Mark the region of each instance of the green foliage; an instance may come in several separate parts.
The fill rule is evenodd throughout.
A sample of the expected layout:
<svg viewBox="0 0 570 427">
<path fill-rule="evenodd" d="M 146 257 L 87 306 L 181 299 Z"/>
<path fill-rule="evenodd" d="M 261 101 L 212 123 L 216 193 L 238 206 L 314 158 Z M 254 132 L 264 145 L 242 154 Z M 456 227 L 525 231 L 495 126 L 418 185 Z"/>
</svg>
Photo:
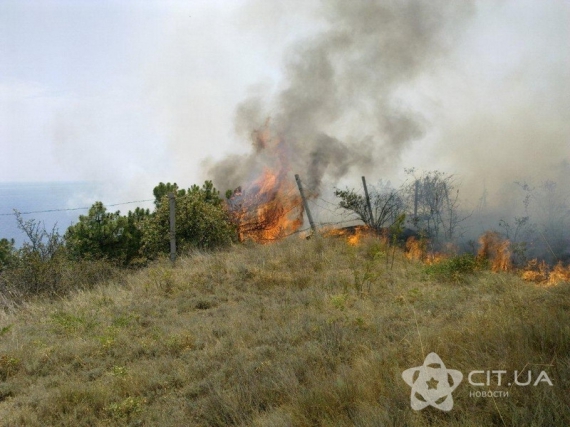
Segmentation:
<svg viewBox="0 0 570 427">
<path fill-rule="evenodd" d="M 108 213 L 102 202 L 96 202 L 89 210 L 88 215 L 80 215 L 78 223 L 69 227 L 65 235 L 67 246 L 71 254 L 79 258 L 84 257 L 97 259 L 106 257 L 113 258 L 117 258 L 122 248 L 122 237 L 125 226 L 125 222 L 118 211 L 114 213 Z"/>
<path fill-rule="evenodd" d="M 358 194 L 355 190 L 351 190 L 347 188 L 346 190 L 335 189 L 334 193 L 336 197 L 340 198 L 339 206 L 343 208 L 354 212 L 358 215 L 365 219 L 369 219 L 369 215 L 367 215 L 366 208 L 366 201 L 364 196 Z"/>
<path fill-rule="evenodd" d="M 0 239 L 0 272 L 11 265 L 14 261 L 15 252 L 14 243 L 15 245 L 14 239 L 9 240 L 4 238 Z"/>
<path fill-rule="evenodd" d="M 63 295 L 74 289 L 89 288 L 95 284 L 115 276 L 117 265 L 130 267 L 145 265 L 148 259 L 169 251 L 169 203 L 163 203 L 169 193 L 176 193 L 176 229 L 178 249 L 183 251 L 189 248 L 210 249 L 229 244 L 235 237 L 235 230 L 228 220 L 223 200 L 211 181 L 206 181 L 202 187 L 195 185 L 186 190 L 179 190 L 177 184 L 161 183 L 154 189 L 156 210 L 151 214 L 148 209 L 138 208 L 122 216 L 119 211 L 111 212 L 100 202 L 94 203 L 87 215 L 81 215 L 77 223 L 69 227 L 63 237 L 56 229 L 46 231 L 44 224 L 35 220 L 25 220 L 19 213 L 15 213 L 19 228 L 27 235 L 28 241 L 19 249 L 14 249 L 14 241 L 0 240 L 0 289 L 16 301 L 38 294 Z"/>
<path fill-rule="evenodd" d="M 481 261 L 471 254 L 463 254 L 442 260 L 434 264 L 425 267 L 425 272 L 431 277 L 437 280 L 445 281 L 458 282 L 462 281 L 466 275 L 472 274 L 477 270 L 481 270 L 484 266 Z"/>
<path fill-rule="evenodd" d="M 144 398 L 130 396 L 126 398 L 119 402 L 115 402 L 110 404 L 109 406 L 105 408 L 108 413 L 111 417 L 117 421 L 121 420 L 124 422 L 130 421 L 134 416 L 142 411 L 146 402 Z M 139 425 L 138 423 L 135 425 Z"/>
<path fill-rule="evenodd" d="M 197 185 L 192 185 L 188 190 L 188 195 L 197 197 L 201 198 L 205 202 L 211 204 L 215 206 L 222 206 L 222 200 L 219 191 L 214 187 L 213 182 L 208 180 L 200 187 Z"/>
<path fill-rule="evenodd" d="M 166 183 L 160 182 L 153 190 L 153 194 L 155 198 L 154 204 L 158 209 L 162 203 L 163 199 L 168 196 L 169 193 L 173 193 L 177 196 L 183 196 L 186 194 L 186 190 L 182 189 L 179 190 L 177 183 L 170 184 L 170 182 Z"/>
<path fill-rule="evenodd" d="M 404 226 L 406 218 L 406 215 L 407 214 L 403 213 L 399 215 L 398 216 L 390 227 L 389 230 L 392 237 L 393 244 L 396 245 L 395 244 L 398 240 L 404 231 Z"/>
<path fill-rule="evenodd" d="M 10 268 L 5 271 L 2 277 L 5 287 L 9 289 L 12 296 L 18 297 L 23 294 L 35 294 L 46 293 L 55 295 L 59 294 L 59 288 L 63 274 L 63 270 L 65 262 L 65 257 L 63 253 L 59 252 L 49 259 L 43 259 L 40 254 L 29 246 L 25 246 L 18 251 L 17 262 Z"/>
<path fill-rule="evenodd" d="M 69 227 L 65 235 L 66 244 L 71 256 L 77 259 L 83 258 L 90 259 L 108 259 L 126 266 L 139 256 L 141 246 L 142 232 L 140 228 L 142 221 L 150 215 L 149 211 L 139 208 L 125 216 L 121 216 L 119 211 L 113 213 L 109 212 L 101 202 L 96 202 L 90 209 L 88 215 L 79 217 L 78 223 Z"/>
<path fill-rule="evenodd" d="M 142 246 L 143 232 L 142 228 L 144 221 L 150 218 L 151 215 L 148 209 L 137 208 L 133 211 L 129 211 L 126 217 L 126 227 L 124 233 L 125 244 L 124 248 L 125 264 L 134 265 L 145 265 L 145 260 L 141 253 Z"/>
<path fill-rule="evenodd" d="M 181 252 L 191 248 L 210 249 L 230 244 L 235 238 L 235 231 L 229 220 L 227 213 L 223 206 L 219 191 L 215 189 L 211 181 L 206 181 L 202 188 L 195 185 L 183 193 L 178 192 L 176 199 L 176 231 L 177 247 Z M 169 253 L 169 203 L 159 203 L 157 208 L 151 217 L 144 221 L 142 241 L 144 254 L 152 258 L 161 253 Z"/>
</svg>

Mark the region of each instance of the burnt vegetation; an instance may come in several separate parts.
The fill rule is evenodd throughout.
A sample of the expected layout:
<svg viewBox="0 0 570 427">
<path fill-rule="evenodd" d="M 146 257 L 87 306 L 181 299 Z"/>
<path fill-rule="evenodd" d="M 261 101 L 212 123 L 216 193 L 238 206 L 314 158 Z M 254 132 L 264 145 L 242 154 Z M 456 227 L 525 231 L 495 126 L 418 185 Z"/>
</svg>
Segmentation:
<svg viewBox="0 0 570 427">
<path fill-rule="evenodd" d="M 379 235 L 399 242 L 408 250 L 410 245 L 403 245 L 410 238 L 420 242 L 425 254 L 444 254 L 451 256 L 467 253 L 481 257 L 496 258 L 498 251 L 502 253 L 503 269 L 523 268 L 529 264 L 543 261 L 546 265 L 567 264 L 570 260 L 570 195 L 553 181 L 546 181 L 534 187 L 526 183 L 515 183 L 515 193 L 519 203 L 507 214 L 480 206 L 470 210 L 463 207 L 459 184 L 456 177 L 439 171 L 431 171 L 418 174 L 414 169 L 406 170 L 409 179 L 397 189 L 381 181 L 375 186 L 369 186 L 369 203 L 362 190 L 348 189 L 334 189 L 339 208 L 352 214 L 351 218 L 360 221 Z M 404 226 L 394 237 L 394 226 L 403 215 L 405 219 Z M 484 254 L 478 253 L 478 245 L 492 247 Z"/>
</svg>

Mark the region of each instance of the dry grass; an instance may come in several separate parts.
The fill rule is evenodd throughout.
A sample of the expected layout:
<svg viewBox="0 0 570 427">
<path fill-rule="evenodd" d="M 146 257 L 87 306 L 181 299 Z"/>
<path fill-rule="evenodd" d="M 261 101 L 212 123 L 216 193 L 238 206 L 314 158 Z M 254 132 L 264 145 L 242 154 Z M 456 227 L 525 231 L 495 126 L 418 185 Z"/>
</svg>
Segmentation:
<svg viewBox="0 0 570 427">
<path fill-rule="evenodd" d="M 365 237 L 354 247 L 341 238 L 309 240 L 293 239 L 266 246 L 248 244 L 215 254 L 196 253 L 180 260 L 174 268 L 164 261 L 134 274 L 122 282 L 79 292 L 63 300 L 33 302 L 0 318 L 0 424 L 7 426 L 391 426 L 570 426 L 570 285 L 566 282 L 550 288 L 538 287 L 509 273 L 476 272 L 459 284 L 438 282 L 425 275 L 423 265 L 387 248 L 380 241 Z M 425 354 L 434 351 L 445 361 L 447 367 L 467 373 L 475 369 L 492 369 L 546 371 L 554 385 L 500 387 L 491 385 L 491 389 L 509 391 L 509 397 L 493 399 L 468 397 L 470 392 L 482 390 L 464 380 L 454 393 L 455 406 L 449 413 L 430 408 L 415 412 L 410 407 L 410 389 L 401 376 L 402 370 L 422 364 Z"/>
</svg>

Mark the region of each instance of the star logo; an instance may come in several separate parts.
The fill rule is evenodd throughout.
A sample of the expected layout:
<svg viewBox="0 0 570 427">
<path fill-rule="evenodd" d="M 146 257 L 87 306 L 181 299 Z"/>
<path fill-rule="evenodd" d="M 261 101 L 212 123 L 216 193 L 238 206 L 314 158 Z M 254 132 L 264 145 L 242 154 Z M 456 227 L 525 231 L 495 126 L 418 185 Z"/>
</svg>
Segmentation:
<svg viewBox="0 0 570 427">
<path fill-rule="evenodd" d="M 406 370 L 402 373 L 402 377 L 407 384 L 412 387 L 411 394 L 411 407 L 415 410 L 421 410 L 428 406 L 432 406 L 443 411 L 450 411 L 453 407 L 453 400 L 452 393 L 457 387 L 463 379 L 463 375 L 460 371 L 447 369 L 443 362 L 437 354 L 432 352 L 426 357 L 422 366 L 411 368 Z"/>
</svg>

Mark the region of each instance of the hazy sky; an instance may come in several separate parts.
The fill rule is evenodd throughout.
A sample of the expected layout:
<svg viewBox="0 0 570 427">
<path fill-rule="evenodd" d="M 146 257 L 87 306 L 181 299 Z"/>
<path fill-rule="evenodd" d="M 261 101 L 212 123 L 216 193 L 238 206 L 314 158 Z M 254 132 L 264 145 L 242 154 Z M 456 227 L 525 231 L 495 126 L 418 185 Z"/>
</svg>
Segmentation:
<svg viewBox="0 0 570 427">
<path fill-rule="evenodd" d="M 252 93 L 265 93 L 269 97 L 283 86 L 283 59 L 292 44 L 309 39 L 324 26 L 320 1 L 217 0 L 51 1 L 0 0 L 0 182 L 97 180 L 107 183 L 117 197 L 146 197 L 157 181 L 177 181 L 185 187 L 208 178 L 202 165 L 248 150 L 248 142 L 236 133 L 234 122 L 236 106 Z M 472 15 L 452 37 L 447 53 L 397 92 L 402 104 L 418 113 L 424 126 L 423 135 L 392 160 L 392 175 L 406 167 L 439 168 L 462 175 L 468 184 L 483 175 L 487 183 L 527 174 L 538 176 L 570 161 L 570 0 L 489 0 L 474 2 Z M 349 116 L 358 122 L 358 111 Z M 381 170 L 371 180 L 382 178 Z"/>
</svg>

